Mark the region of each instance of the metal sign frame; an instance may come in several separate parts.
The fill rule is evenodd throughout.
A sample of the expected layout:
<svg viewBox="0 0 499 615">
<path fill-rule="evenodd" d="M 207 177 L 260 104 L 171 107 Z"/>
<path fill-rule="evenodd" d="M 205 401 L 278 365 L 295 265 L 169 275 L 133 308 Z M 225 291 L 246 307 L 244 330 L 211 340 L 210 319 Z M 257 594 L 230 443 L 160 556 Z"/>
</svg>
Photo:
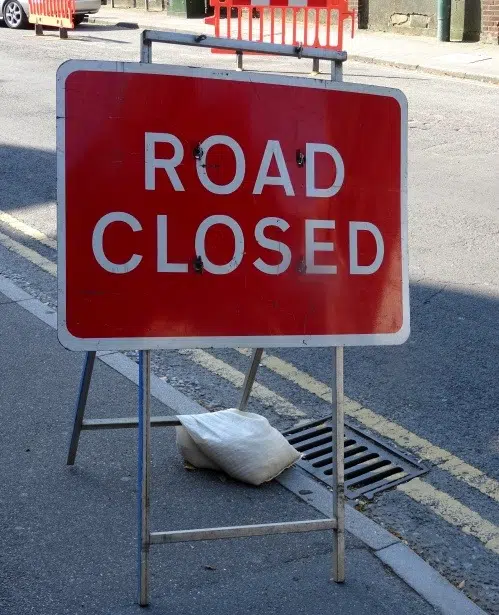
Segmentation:
<svg viewBox="0 0 499 615">
<path fill-rule="evenodd" d="M 139 350 L 139 392 L 138 417 L 83 420 L 96 355 L 96 350 L 87 352 L 81 380 L 67 461 L 68 466 L 74 464 L 81 430 L 132 428 L 138 427 L 138 601 L 141 606 L 149 604 L 149 553 L 151 545 L 179 542 L 326 530 L 332 530 L 333 544 L 332 578 L 341 584 L 345 578 L 345 543 L 344 450 L 343 366 L 343 346 L 333 348 L 332 377 L 332 417 L 333 421 L 332 440 L 334 467 L 332 476 L 333 505 L 331 518 L 241 526 L 208 528 L 177 531 L 151 531 L 149 518 L 151 482 L 151 426 L 178 426 L 181 422 L 174 416 L 151 417 L 151 349 Z M 146 30 L 142 33 L 141 48 L 141 61 L 149 64 L 152 60 L 152 42 L 158 42 L 198 47 L 231 49 L 237 53 L 239 58 L 245 52 L 255 52 L 292 57 L 314 59 L 314 69 L 319 59 L 331 61 L 331 79 L 339 82 L 342 78 L 342 64 L 347 58 L 346 53 L 265 43 L 227 40 L 208 37 Z M 246 409 L 263 351 L 261 347 L 253 351 L 251 362 L 245 378 L 239 407 L 242 412 Z"/>
<path fill-rule="evenodd" d="M 334 466 L 332 474 L 332 515 L 330 519 L 309 520 L 240 526 L 220 527 L 173 531 L 150 531 L 151 452 L 151 427 L 173 427 L 182 425 L 177 416 L 163 416 L 151 417 L 151 351 L 139 351 L 139 387 L 138 418 L 133 417 L 85 420 L 84 416 L 96 355 L 95 351 L 87 352 L 81 378 L 67 460 L 67 465 L 74 465 L 81 432 L 87 430 L 138 428 L 138 469 L 137 508 L 138 580 L 137 601 L 140 606 L 147 606 L 149 602 L 149 554 L 151 545 L 204 540 L 333 530 L 332 579 L 339 584 L 345 581 L 345 518 L 344 461 L 343 347 L 334 347 L 333 351 L 332 372 L 332 443 Z M 253 351 L 251 362 L 246 374 L 239 406 L 240 411 L 246 410 L 263 352 L 262 347 Z"/>
</svg>

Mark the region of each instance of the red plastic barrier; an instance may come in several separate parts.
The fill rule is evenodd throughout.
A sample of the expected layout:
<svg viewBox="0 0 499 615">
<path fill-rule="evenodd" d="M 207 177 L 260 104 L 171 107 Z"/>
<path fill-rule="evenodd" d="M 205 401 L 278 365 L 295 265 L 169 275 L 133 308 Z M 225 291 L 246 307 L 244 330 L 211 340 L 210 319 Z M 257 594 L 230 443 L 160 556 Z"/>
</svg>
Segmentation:
<svg viewBox="0 0 499 615">
<path fill-rule="evenodd" d="M 258 42 L 267 42 L 342 51 L 344 26 L 346 21 L 351 20 L 351 36 L 354 37 L 355 10 L 350 10 L 347 0 L 210 0 L 210 4 L 214 9 L 214 15 L 205 19 L 205 23 L 215 26 L 215 37 Z M 234 53 L 224 50 L 213 50 L 214 53 Z"/>
<path fill-rule="evenodd" d="M 29 7 L 30 11 L 29 20 L 31 23 L 69 29 L 74 29 L 75 0 L 29 0 Z"/>
</svg>

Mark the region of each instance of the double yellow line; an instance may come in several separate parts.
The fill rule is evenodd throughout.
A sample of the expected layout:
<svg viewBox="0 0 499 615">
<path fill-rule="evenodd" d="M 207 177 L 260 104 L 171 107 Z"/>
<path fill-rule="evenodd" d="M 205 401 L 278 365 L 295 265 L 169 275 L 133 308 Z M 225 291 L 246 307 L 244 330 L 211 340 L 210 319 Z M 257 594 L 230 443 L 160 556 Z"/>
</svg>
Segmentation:
<svg viewBox="0 0 499 615">
<path fill-rule="evenodd" d="M 451 453 L 437 446 L 349 398 L 345 398 L 345 413 L 373 431 L 418 455 L 422 459 L 432 464 L 497 502 L 499 501 L 499 482 L 487 476 L 480 470 L 468 464 Z M 422 479 L 416 478 L 396 488 L 414 500 L 426 506 L 439 516 L 465 533 L 476 537 L 489 549 L 499 555 L 499 528 L 448 494 L 437 489 Z M 331 388 L 290 364 L 273 355 L 264 354 L 261 361 L 263 366 L 295 385 L 325 401 L 331 402 Z M 207 352 L 199 349 L 179 351 L 199 365 L 237 386 L 242 386 L 244 374 Z M 290 403 L 274 393 L 276 407 L 283 409 L 282 402 Z M 268 398 L 260 398 L 258 389 L 254 388 L 251 394 L 265 404 Z M 237 349 L 241 354 L 248 355 L 252 352 L 247 349 Z M 298 416 L 294 413 L 287 416 Z"/>
<path fill-rule="evenodd" d="M 356 402 L 347 398 L 345 402 L 345 413 L 380 435 L 411 451 L 424 460 L 495 501 L 499 503 L 499 482 L 452 454 Z M 451 496 L 418 477 L 396 488 L 412 499 L 432 510 L 437 515 L 465 533 L 475 537 L 494 553 L 499 554 L 499 528 Z M 261 362 L 263 366 L 280 377 L 326 402 L 331 402 L 331 388 L 276 356 L 264 354 Z M 198 365 L 238 387 L 243 386 L 244 374 L 206 351 L 195 349 L 178 351 Z M 271 408 L 278 414 L 296 419 L 304 419 L 306 414 L 286 399 L 259 383 L 255 383 L 252 394 L 263 405 Z M 57 268 L 55 263 L 0 231 L 0 244 L 21 256 L 51 275 L 56 276 Z M 57 250 L 56 241 L 7 213 L 0 211 L 0 223 L 52 249 Z M 246 349 L 237 349 L 242 355 L 249 355 L 250 351 Z"/>
<path fill-rule="evenodd" d="M 18 254 L 48 273 L 55 277 L 57 274 L 57 268 L 56 264 L 19 242 L 0 232 L 0 243 L 8 249 Z M 4 223 L 14 230 L 23 233 L 25 236 L 35 240 L 57 251 L 57 242 L 36 229 L 23 223 L 6 212 L 0 211 L 0 223 Z"/>
</svg>

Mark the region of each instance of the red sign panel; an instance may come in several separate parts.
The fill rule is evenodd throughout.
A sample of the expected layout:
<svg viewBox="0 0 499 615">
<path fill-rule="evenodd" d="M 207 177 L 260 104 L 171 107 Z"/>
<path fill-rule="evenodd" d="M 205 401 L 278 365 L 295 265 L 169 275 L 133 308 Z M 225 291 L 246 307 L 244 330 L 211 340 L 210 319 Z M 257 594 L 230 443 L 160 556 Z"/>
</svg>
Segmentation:
<svg viewBox="0 0 499 615">
<path fill-rule="evenodd" d="M 70 349 L 136 349 L 214 346 L 305 346 L 391 344 L 402 343 L 409 335 L 406 216 L 406 99 L 396 90 L 324 81 L 174 67 L 72 61 L 63 65 L 58 75 L 59 339 Z"/>
</svg>

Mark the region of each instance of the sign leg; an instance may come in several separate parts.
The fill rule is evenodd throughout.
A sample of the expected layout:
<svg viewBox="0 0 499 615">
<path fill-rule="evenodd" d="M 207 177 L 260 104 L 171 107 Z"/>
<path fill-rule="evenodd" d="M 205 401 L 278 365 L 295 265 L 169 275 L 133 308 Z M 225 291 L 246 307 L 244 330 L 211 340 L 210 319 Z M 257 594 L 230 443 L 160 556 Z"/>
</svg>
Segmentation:
<svg viewBox="0 0 499 615">
<path fill-rule="evenodd" d="M 343 67 L 342 63 L 334 60 L 332 61 L 331 62 L 331 81 L 342 81 L 343 79 Z"/>
<path fill-rule="evenodd" d="M 239 411 L 245 411 L 248 401 L 254 382 L 259 365 L 263 352 L 263 348 L 256 348 L 253 352 L 250 366 L 245 376 L 242 394 L 239 406 Z"/>
<path fill-rule="evenodd" d="M 332 410 L 332 420 L 333 428 L 332 432 L 333 464 L 332 482 L 333 494 L 333 516 L 337 521 L 337 527 L 334 531 L 333 576 L 333 580 L 339 583 L 344 582 L 345 578 L 345 506 L 344 483 L 344 416 L 343 393 L 343 347 L 334 347 L 333 352 Z"/>
<path fill-rule="evenodd" d="M 85 409 L 96 356 L 96 351 L 87 351 L 81 378 L 74 421 L 72 434 L 70 442 L 67 460 L 67 465 L 74 465 L 80 435 L 82 427 Z"/>
<path fill-rule="evenodd" d="M 148 606 L 150 533 L 149 526 L 150 488 L 150 462 L 151 458 L 150 447 L 150 430 L 151 370 L 151 360 L 150 351 L 139 351 L 139 392 L 138 415 L 138 534 L 138 602 L 140 606 Z"/>
<path fill-rule="evenodd" d="M 236 52 L 236 70 L 241 71 L 243 70 L 243 54 L 240 50 L 239 52 Z"/>
</svg>

